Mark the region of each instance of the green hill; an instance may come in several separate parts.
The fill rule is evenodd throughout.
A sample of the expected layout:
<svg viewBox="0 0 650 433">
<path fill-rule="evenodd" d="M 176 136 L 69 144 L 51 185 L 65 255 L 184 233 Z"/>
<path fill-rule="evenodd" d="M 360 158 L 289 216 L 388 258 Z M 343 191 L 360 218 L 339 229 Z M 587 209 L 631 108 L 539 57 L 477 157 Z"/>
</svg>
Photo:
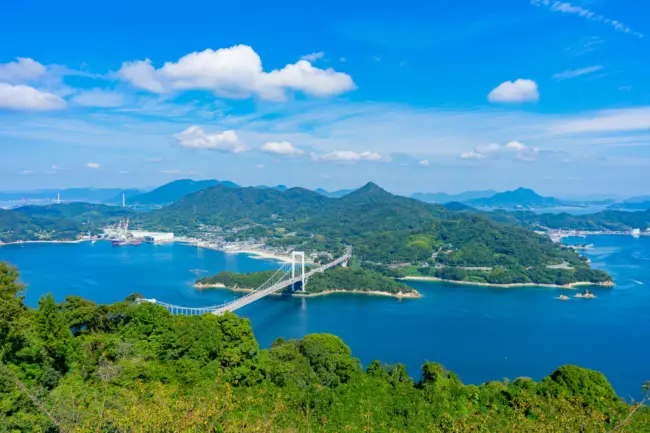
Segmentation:
<svg viewBox="0 0 650 433">
<path fill-rule="evenodd" d="M 206 188 L 217 185 L 222 185 L 226 187 L 237 187 L 237 185 L 228 181 L 221 182 L 216 180 L 208 180 L 196 181 L 189 179 L 183 179 L 171 182 L 161 186 L 149 192 L 131 197 L 130 204 L 145 205 L 165 205 L 173 203 L 179 200 L 183 197 L 187 195 Z"/>
</svg>

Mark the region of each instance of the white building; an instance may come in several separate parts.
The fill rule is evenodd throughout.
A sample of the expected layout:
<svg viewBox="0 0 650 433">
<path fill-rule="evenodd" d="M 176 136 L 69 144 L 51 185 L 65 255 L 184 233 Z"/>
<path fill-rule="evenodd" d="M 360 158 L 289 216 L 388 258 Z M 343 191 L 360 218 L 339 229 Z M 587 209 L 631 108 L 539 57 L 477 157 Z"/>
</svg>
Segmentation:
<svg viewBox="0 0 650 433">
<path fill-rule="evenodd" d="M 156 232 L 152 232 L 136 230 L 129 231 L 134 238 L 140 238 L 147 242 L 168 242 L 174 240 L 174 233 Z"/>
</svg>

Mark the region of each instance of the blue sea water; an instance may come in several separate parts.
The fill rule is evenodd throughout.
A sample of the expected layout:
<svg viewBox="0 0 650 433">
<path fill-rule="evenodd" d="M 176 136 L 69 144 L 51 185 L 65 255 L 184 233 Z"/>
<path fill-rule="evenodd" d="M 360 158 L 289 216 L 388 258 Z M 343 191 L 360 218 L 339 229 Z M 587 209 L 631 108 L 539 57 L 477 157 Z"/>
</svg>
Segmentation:
<svg viewBox="0 0 650 433">
<path fill-rule="evenodd" d="M 284 296 L 268 297 L 240 310 L 238 314 L 249 318 L 260 345 L 267 348 L 277 337 L 294 338 L 318 331 L 340 335 L 365 366 L 375 358 L 388 363 L 404 363 L 413 377 L 419 377 L 419 368 L 425 360 L 440 362 L 458 374 L 465 383 L 481 383 L 488 380 L 528 376 L 538 380 L 562 364 L 574 364 L 603 371 L 620 395 L 627 398 L 639 396 L 641 383 L 650 379 L 650 325 L 648 313 L 650 306 L 650 237 L 594 236 L 566 242 L 594 243 L 595 247 L 586 252 L 595 267 L 609 271 L 617 281 L 614 288 L 593 288 L 598 298 L 591 300 L 572 298 L 576 291 L 550 288 L 513 288 L 507 289 L 433 283 L 412 283 L 424 296 L 420 299 L 403 299 L 355 294 L 339 294 L 308 299 Z M 212 305 L 231 300 L 237 294 L 224 290 L 197 291 L 192 286 L 196 269 L 208 271 L 201 276 L 225 270 L 248 272 L 277 268 L 277 263 L 176 244 L 113 248 L 108 243 L 42 244 L 0 246 L 0 258 L 18 266 L 28 287 L 26 301 L 31 306 L 37 305 L 38 298 L 49 291 L 60 301 L 68 295 L 79 295 L 101 303 L 116 302 L 135 292 L 171 303 L 192 306 Z M 559 301 L 559 294 L 571 296 L 570 301 Z"/>
</svg>

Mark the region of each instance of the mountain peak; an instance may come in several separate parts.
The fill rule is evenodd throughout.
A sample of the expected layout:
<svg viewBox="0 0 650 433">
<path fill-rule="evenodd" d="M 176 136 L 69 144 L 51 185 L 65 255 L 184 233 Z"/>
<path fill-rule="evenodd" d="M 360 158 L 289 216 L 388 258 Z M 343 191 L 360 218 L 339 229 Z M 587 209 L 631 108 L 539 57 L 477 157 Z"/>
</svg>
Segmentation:
<svg viewBox="0 0 650 433">
<path fill-rule="evenodd" d="M 357 200 L 361 199 L 367 201 L 371 201 L 373 202 L 384 199 L 389 199 L 393 197 L 393 195 L 380 187 L 376 184 L 372 182 L 369 182 L 362 187 L 346 195 L 341 199 Z"/>
</svg>

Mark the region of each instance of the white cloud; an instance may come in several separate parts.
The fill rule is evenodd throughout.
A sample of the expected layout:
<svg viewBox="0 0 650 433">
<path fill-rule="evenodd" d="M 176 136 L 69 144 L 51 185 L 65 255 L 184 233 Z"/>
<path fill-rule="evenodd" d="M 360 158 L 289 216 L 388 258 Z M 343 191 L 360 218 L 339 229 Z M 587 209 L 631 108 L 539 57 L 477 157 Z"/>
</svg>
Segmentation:
<svg viewBox="0 0 650 433">
<path fill-rule="evenodd" d="M 342 62 L 340 63 L 346 62 L 346 58 L 344 57 L 340 57 L 339 61 Z"/>
<path fill-rule="evenodd" d="M 262 145 L 260 149 L 266 153 L 285 156 L 296 156 L 304 154 L 304 151 L 295 147 L 292 143 L 285 141 L 278 142 L 268 142 Z"/>
<path fill-rule="evenodd" d="M 3 64 L 0 64 L 0 81 L 10 83 L 24 83 L 39 78 L 47 72 L 46 67 L 40 63 L 30 58 L 17 58 L 16 61 Z"/>
<path fill-rule="evenodd" d="M 155 93 L 163 93 L 165 90 L 162 83 L 157 76 L 158 74 L 151 64 L 151 60 L 147 59 L 142 61 L 125 62 L 117 73 L 117 77 L 128 82 L 135 87 L 140 88 Z"/>
<path fill-rule="evenodd" d="M 478 160 L 486 158 L 486 155 L 473 151 L 469 151 L 471 152 L 466 152 L 461 154 L 460 157 L 461 159 Z"/>
<path fill-rule="evenodd" d="M 429 166 L 430 164 L 429 160 L 425 160 L 427 159 L 423 160 L 422 160 L 417 163 L 421 166 Z"/>
<path fill-rule="evenodd" d="M 56 166 L 58 165 L 53 164 L 51 167 L 52 170 L 60 170 L 60 167 Z"/>
<path fill-rule="evenodd" d="M 255 168 L 259 169 L 263 169 L 265 166 L 262 164 L 258 164 L 254 166 Z"/>
<path fill-rule="evenodd" d="M 302 56 L 301 59 L 309 62 L 312 63 L 324 57 L 324 52 L 320 51 L 322 52 L 316 52 L 306 55 Z"/>
<path fill-rule="evenodd" d="M 208 134 L 199 126 L 194 125 L 189 127 L 185 130 L 173 136 L 180 146 L 187 149 L 204 149 L 217 151 L 225 153 L 240 153 L 248 150 L 246 146 L 240 142 L 238 135 L 234 130 L 228 130 L 220 133 Z"/>
<path fill-rule="evenodd" d="M 199 89 L 212 91 L 218 96 L 229 98 L 244 98 L 254 95 L 266 100 L 285 100 L 287 91 L 300 91 L 313 96 L 331 96 L 352 90 L 356 87 L 350 76 L 333 70 L 315 68 L 307 61 L 301 60 L 294 64 L 290 64 L 281 69 L 264 73 L 260 57 L 250 46 L 238 45 L 232 47 L 191 53 L 181 58 L 176 62 L 166 62 L 160 70 L 153 67 L 150 60 L 129 62 L 124 63 L 116 75 L 136 87 L 156 93 L 162 93 L 177 90 Z"/>
<path fill-rule="evenodd" d="M 615 30 L 642 38 L 644 37 L 643 33 L 634 31 L 630 28 L 619 21 L 612 19 L 596 13 L 588 9 L 565 2 L 553 0 L 531 0 L 531 4 L 537 6 L 542 6 L 550 8 L 552 12 L 557 12 L 576 15 L 589 21 L 600 22 L 612 26 Z"/>
<path fill-rule="evenodd" d="M 73 99 L 74 102 L 80 105 L 87 106 L 107 108 L 123 106 L 124 102 L 124 98 L 121 94 L 111 91 L 104 90 L 97 88 L 87 91 L 83 91 L 76 95 Z"/>
<path fill-rule="evenodd" d="M 130 172 L 126 170 L 122 170 L 118 172 L 120 173 L 118 174 L 124 175 L 129 173 Z"/>
<path fill-rule="evenodd" d="M 171 169 L 169 170 L 162 170 L 161 173 L 170 175 L 174 175 L 181 174 L 182 172 L 181 170 L 175 169 Z"/>
<path fill-rule="evenodd" d="M 608 132 L 638 131 L 650 129 L 650 107 L 640 107 L 638 108 L 600 111 L 584 117 L 571 120 L 558 122 L 551 126 L 551 132 L 558 134 L 597 133 Z"/>
<path fill-rule="evenodd" d="M 516 151 L 521 151 L 525 149 L 526 147 L 525 145 L 517 141 L 514 141 L 507 143 L 505 146 L 506 149 L 508 149 Z"/>
<path fill-rule="evenodd" d="M 476 160 L 482 160 L 489 157 L 501 155 L 509 153 L 514 155 L 515 159 L 523 161 L 532 161 L 536 160 L 540 150 L 537 148 L 529 147 L 518 141 L 512 141 L 502 146 L 496 143 L 492 143 L 487 145 L 480 145 L 475 147 L 473 151 L 462 153 L 460 156 L 461 159 Z"/>
<path fill-rule="evenodd" d="M 29 175 L 33 174 L 33 171 L 29 170 L 23 170 L 19 172 L 19 174 L 24 175 Z"/>
<path fill-rule="evenodd" d="M 92 169 L 99 169 L 100 167 L 101 166 L 97 163 L 93 163 L 91 162 L 86 164 L 86 167 Z"/>
<path fill-rule="evenodd" d="M 563 80 L 575 78 L 580 76 L 590 74 L 599 71 L 603 69 L 603 65 L 597 65 L 593 66 L 579 69 L 570 70 L 566 70 L 560 73 L 553 74 L 553 78 L 557 80 Z"/>
<path fill-rule="evenodd" d="M 360 153 L 353 151 L 334 151 L 317 157 L 318 160 L 337 162 L 347 162 L 370 161 L 380 161 L 384 159 L 381 154 L 375 152 L 365 151 Z"/>
<path fill-rule="evenodd" d="M 535 81 L 524 79 L 518 79 L 513 82 L 509 81 L 504 82 L 490 92 L 487 99 L 491 102 L 520 102 L 539 101 L 539 96 L 538 87 Z"/>
<path fill-rule="evenodd" d="M 160 163 L 164 160 L 162 158 L 158 157 L 153 157 L 155 158 L 150 158 L 146 161 L 149 163 Z"/>
<path fill-rule="evenodd" d="M 376 62 L 380 62 L 382 61 L 382 57 L 378 56 L 375 56 L 374 59 Z"/>
<path fill-rule="evenodd" d="M 50 93 L 41 91 L 29 86 L 23 85 L 13 85 L 5 83 L 0 83 L 0 109 L 4 108 L 13 110 L 38 111 L 63 109 L 66 105 L 65 101 L 57 95 Z"/>
</svg>

